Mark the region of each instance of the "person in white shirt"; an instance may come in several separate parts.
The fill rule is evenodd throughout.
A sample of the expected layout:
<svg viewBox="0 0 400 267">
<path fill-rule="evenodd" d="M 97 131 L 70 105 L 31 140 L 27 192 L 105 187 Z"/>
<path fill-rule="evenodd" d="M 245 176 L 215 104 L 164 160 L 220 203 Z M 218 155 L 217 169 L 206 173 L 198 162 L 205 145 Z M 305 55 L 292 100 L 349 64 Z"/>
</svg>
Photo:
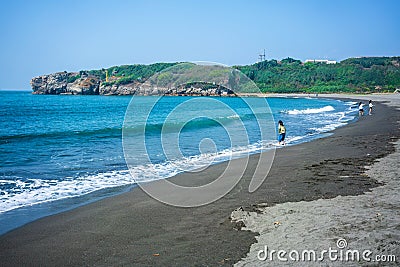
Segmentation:
<svg viewBox="0 0 400 267">
<path fill-rule="evenodd" d="M 362 116 L 364 115 L 364 109 L 363 108 L 364 104 L 361 102 L 359 102 L 359 115 Z"/>
<path fill-rule="evenodd" d="M 372 115 L 372 107 L 375 105 L 372 104 L 372 100 L 369 100 L 369 115 Z"/>
</svg>

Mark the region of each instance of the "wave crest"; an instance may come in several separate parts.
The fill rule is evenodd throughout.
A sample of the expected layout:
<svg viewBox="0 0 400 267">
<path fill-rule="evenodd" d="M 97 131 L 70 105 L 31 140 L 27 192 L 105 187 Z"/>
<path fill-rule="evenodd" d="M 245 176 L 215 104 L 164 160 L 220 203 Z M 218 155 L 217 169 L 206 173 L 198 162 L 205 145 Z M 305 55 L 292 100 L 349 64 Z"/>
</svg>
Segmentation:
<svg viewBox="0 0 400 267">
<path fill-rule="evenodd" d="M 335 109 L 335 108 L 329 105 L 321 108 L 309 108 L 301 110 L 294 109 L 294 110 L 285 111 L 284 113 L 286 113 L 290 115 L 297 115 L 310 114 L 314 114 L 327 112 L 334 111 Z"/>
</svg>

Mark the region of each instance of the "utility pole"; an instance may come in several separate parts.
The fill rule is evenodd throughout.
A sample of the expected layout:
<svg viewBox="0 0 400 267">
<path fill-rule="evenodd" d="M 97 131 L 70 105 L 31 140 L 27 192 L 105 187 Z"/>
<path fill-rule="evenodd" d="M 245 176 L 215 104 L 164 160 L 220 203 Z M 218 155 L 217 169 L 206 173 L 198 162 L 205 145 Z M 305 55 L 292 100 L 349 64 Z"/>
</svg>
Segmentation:
<svg viewBox="0 0 400 267">
<path fill-rule="evenodd" d="M 264 48 L 263 54 L 259 54 L 259 58 L 260 62 L 267 60 L 266 59 L 265 50 Z"/>
</svg>

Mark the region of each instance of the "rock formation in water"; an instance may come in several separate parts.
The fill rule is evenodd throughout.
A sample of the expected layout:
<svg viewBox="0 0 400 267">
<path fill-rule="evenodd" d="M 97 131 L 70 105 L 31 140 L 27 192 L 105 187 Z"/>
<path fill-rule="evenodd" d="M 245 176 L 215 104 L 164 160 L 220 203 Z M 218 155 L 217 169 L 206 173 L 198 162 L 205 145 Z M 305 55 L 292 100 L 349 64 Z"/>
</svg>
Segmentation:
<svg viewBox="0 0 400 267">
<path fill-rule="evenodd" d="M 209 86 L 203 87 L 202 84 L 183 85 L 177 88 L 166 88 L 154 86 L 147 82 L 135 81 L 127 84 L 109 83 L 103 81 L 98 77 L 83 72 L 79 73 L 73 72 L 60 72 L 51 74 L 39 76 L 32 79 L 30 83 L 34 94 L 75 95 L 159 95 L 182 96 L 229 96 L 234 95 L 233 91 L 221 86 Z"/>
<path fill-rule="evenodd" d="M 34 94 L 52 94 L 91 95 L 95 95 L 99 94 L 99 90 L 100 80 L 95 77 L 86 76 L 78 77 L 79 73 L 58 72 L 52 74 L 39 76 L 32 79 L 30 83 Z"/>
</svg>

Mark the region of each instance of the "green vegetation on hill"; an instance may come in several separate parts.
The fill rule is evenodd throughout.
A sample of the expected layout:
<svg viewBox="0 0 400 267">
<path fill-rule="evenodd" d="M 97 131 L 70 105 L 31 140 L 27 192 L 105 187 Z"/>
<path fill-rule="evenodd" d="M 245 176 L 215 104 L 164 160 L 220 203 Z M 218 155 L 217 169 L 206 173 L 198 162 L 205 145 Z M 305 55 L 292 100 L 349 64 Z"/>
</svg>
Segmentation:
<svg viewBox="0 0 400 267">
<path fill-rule="evenodd" d="M 106 81 L 106 70 L 107 70 L 110 80 L 109 85 L 114 84 L 120 85 L 123 84 L 128 84 L 136 81 L 140 82 L 144 81 L 156 73 L 174 65 L 178 64 L 180 63 L 153 63 L 155 64 L 146 65 L 138 64 L 132 65 L 128 65 L 114 66 L 107 69 L 95 70 L 85 71 L 87 74 L 95 76 L 101 79 L 106 84 L 105 79 Z"/>
<path fill-rule="evenodd" d="M 350 58 L 336 64 L 316 63 L 305 63 L 289 58 L 285 59 L 280 62 L 273 60 L 260 62 L 252 65 L 234 67 L 241 71 L 256 83 L 262 92 L 292 93 L 297 92 L 317 93 L 328 92 L 376 92 L 393 91 L 400 87 L 400 57 L 366 57 L 364 58 Z"/>
<path fill-rule="evenodd" d="M 268 60 L 249 65 L 233 67 L 242 72 L 255 82 L 262 92 L 289 93 L 296 93 L 303 92 L 307 93 L 342 92 L 357 92 L 361 93 L 394 91 L 396 89 L 400 88 L 400 57 L 364 57 L 362 58 L 351 58 L 344 60 L 337 64 L 315 63 L 303 63 L 299 60 L 287 58 L 280 61 L 274 60 Z M 85 74 L 93 75 L 97 77 L 102 81 L 104 85 L 110 85 L 114 84 L 118 85 L 136 82 L 143 82 L 156 73 L 179 63 L 156 63 L 149 65 L 128 65 L 116 66 L 108 68 L 109 82 L 105 83 L 106 77 L 106 69 L 99 70 L 81 71 L 79 75 L 69 78 L 73 80 Z M 161 78 L 166 78 L 167 73 Z"/>
</svg>

